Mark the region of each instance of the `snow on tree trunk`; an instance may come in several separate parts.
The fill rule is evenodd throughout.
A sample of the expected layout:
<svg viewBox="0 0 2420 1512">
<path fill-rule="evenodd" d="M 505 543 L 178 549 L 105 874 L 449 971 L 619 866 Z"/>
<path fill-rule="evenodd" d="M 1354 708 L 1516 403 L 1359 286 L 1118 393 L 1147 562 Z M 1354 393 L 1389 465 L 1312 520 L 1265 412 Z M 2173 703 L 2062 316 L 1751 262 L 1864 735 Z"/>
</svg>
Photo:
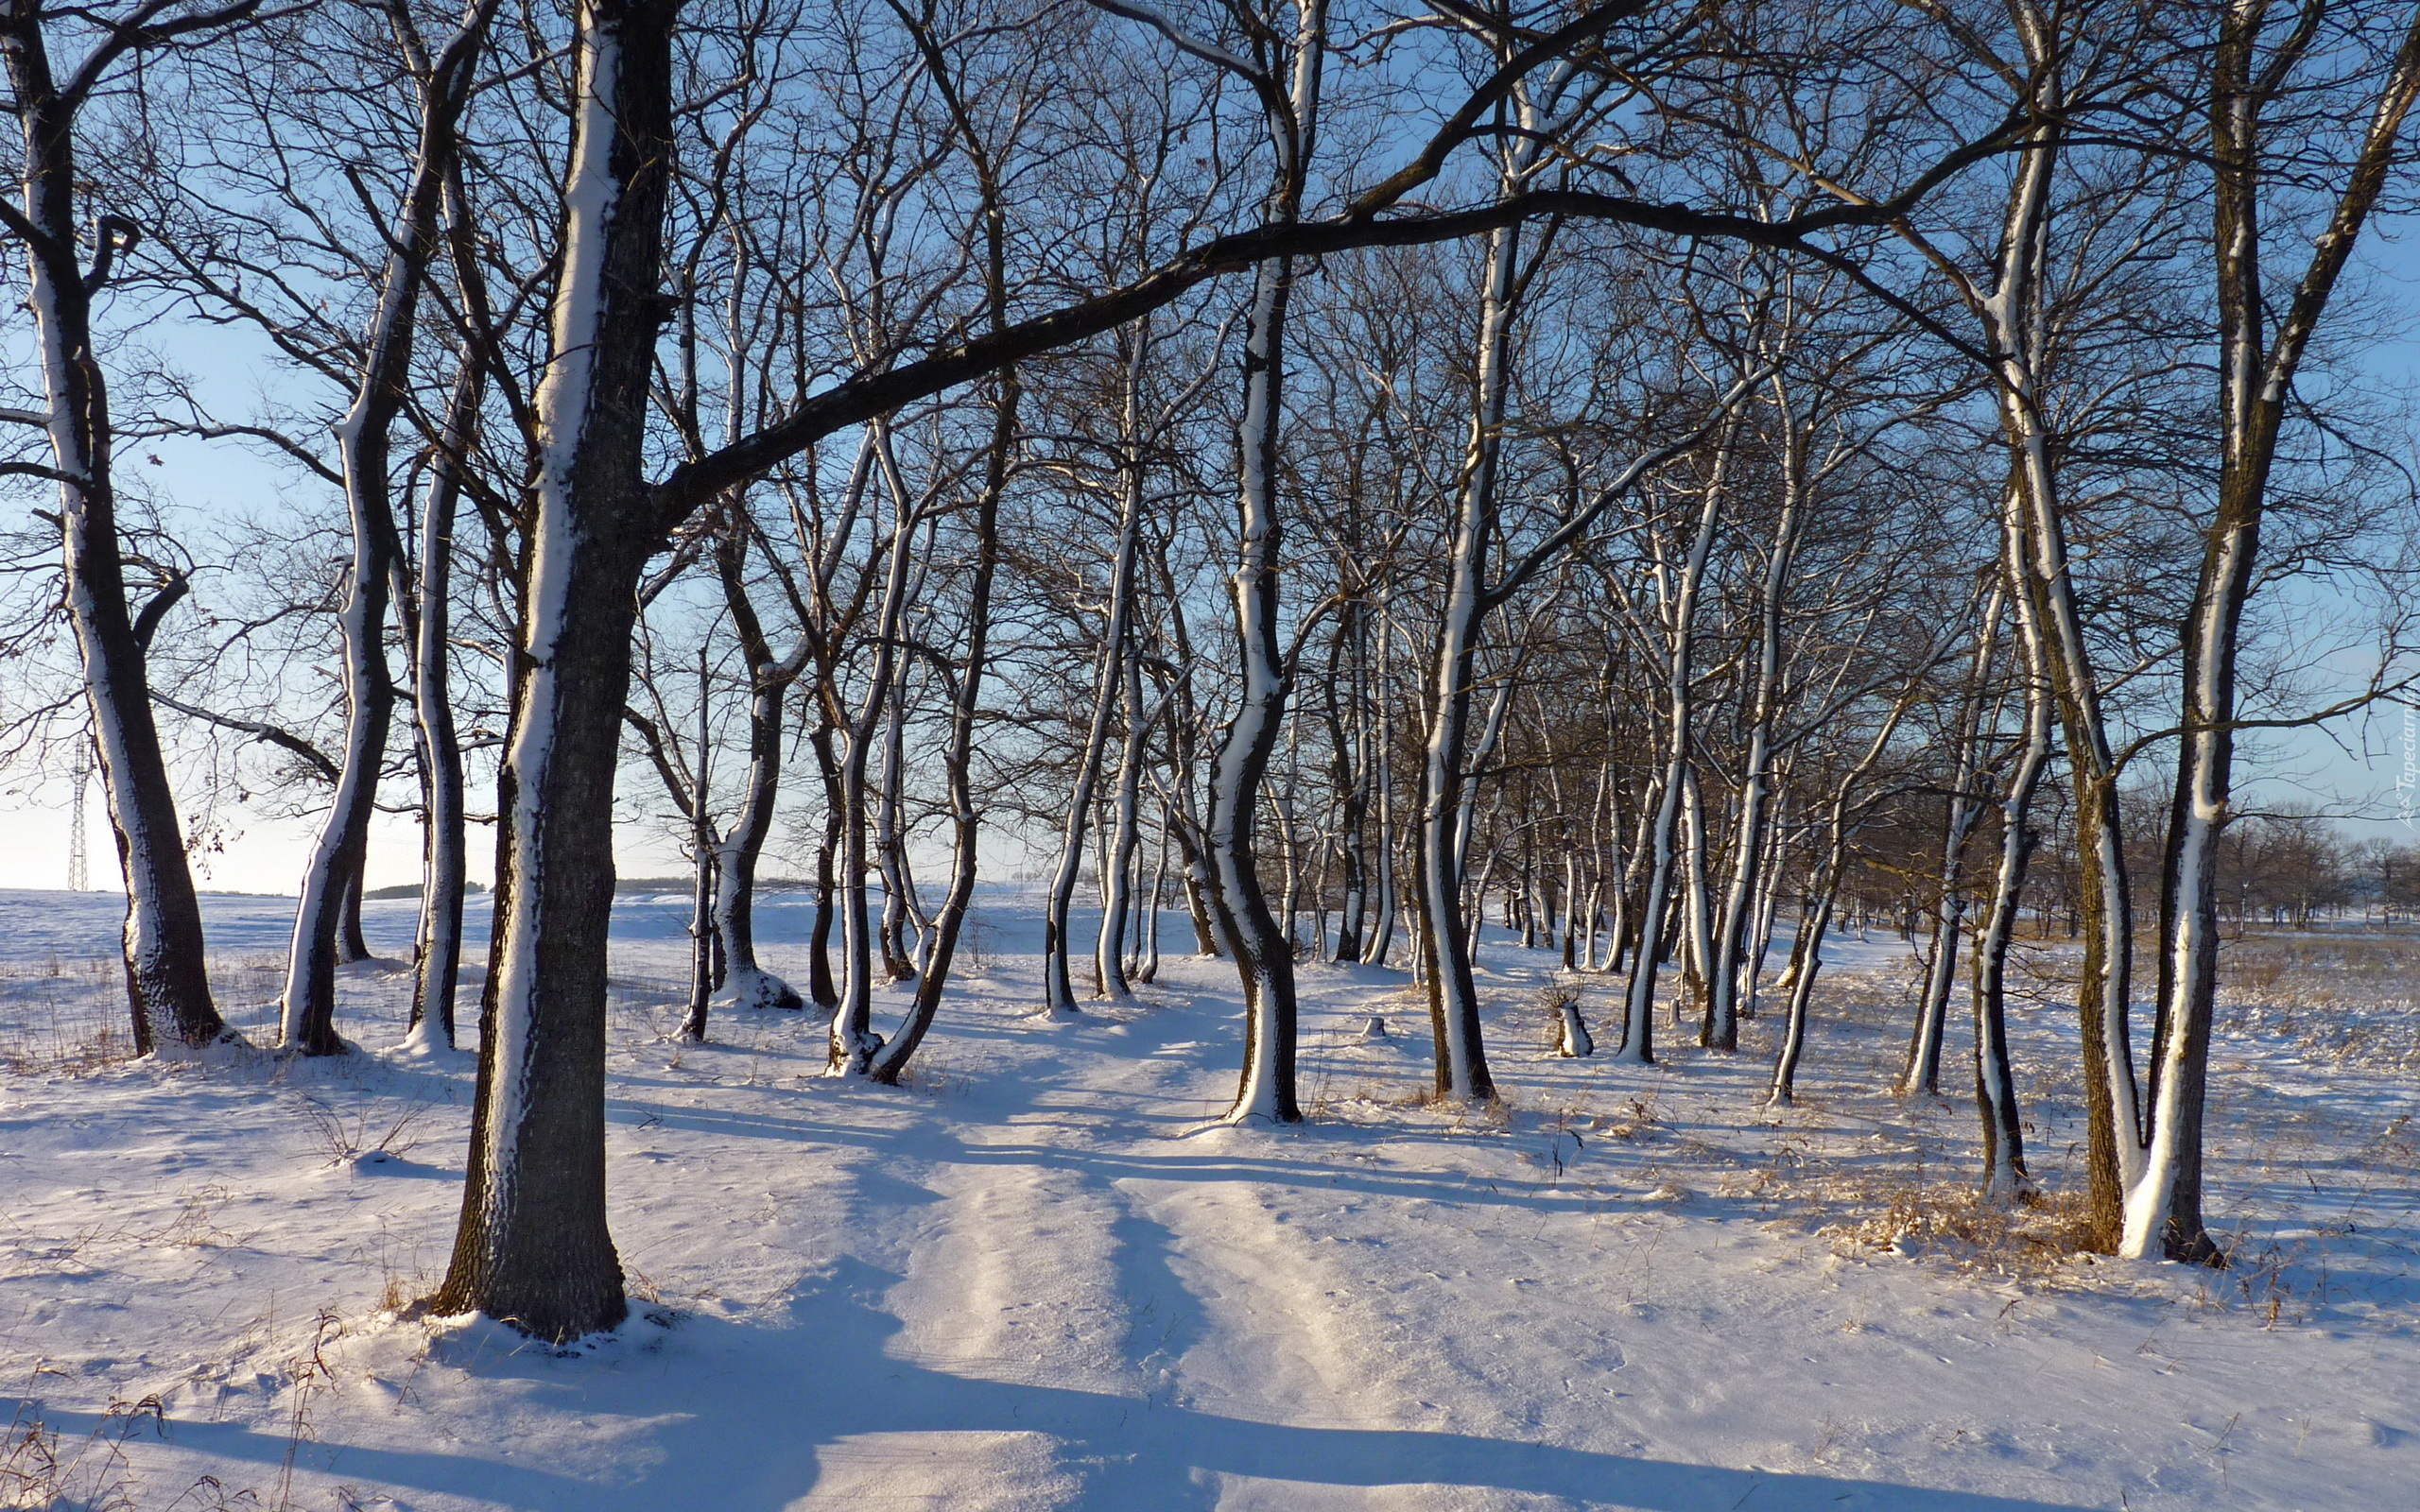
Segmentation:
<svg viewBox="0 0 2420 1512">
<path fill-rule="evenodd" d="M 1473 964 L 1474 918 L 1465 918 L 1461 897 L 1473 821 L 1474 770 L 1484 757 L 1470 751 L 1467 735 L 1478 645 L 1490 610 L 1487 576 L 1497 507 L 1496 472 L 1510 382 L 1506 371 L 1519 249 L 1518 229 L 1510 227 L 1492 232 L 1486 248 L 1476 350 L 1476 383 L 1445 566 L 1444 594 L 1431 656 L 1429 728 L 1424 748 L 1415 856 L 1434 1053 L 1434 1089 L 1442 1096 L 1466 1100 L 1493 1097 L 1495 1090 L 1484 1049 Z M 1508 679 L 1499 692 L 1490 725 L 1499 720 L 1512 684 Z"/>
<path fill-rule="evenodd" d="M 2241 617 L 2256 581 L 2267 487 L 2304 352 L 2397 161 L 2404 123 L 2420 95 L 2420 13 L 2411 19 L 2383 79 L 2359 150 L 2282 318 L 2273 316 L 2262 280 L 2261 186 L 2264 108 L 2290 91 L 2262 44 L 2264 8 L 2236 0 L 2221 14 L 2209 84 L 2214 190 L 2213 259 L 2221 339 L 2219 403 L 2222 444 L 2217 507 L 2204 531 L 2199 577 L 2186 625 L 2180 678 L 2180 743 L 2162 878 L 2159 982 L 2145 1149 L 2126 1197 L 2120 1254 L 2224 1264 L 2202 1214 L 2203 1123 L 2219 962 L 2218 840 L 2230 816 L 2237 668 Z M 2308 927 L 2308 901 L 2298 907 L 2298 925 Z"/>
<path fill-rule="evenodd" d="M 1009 482 L 1015 453 L 1022 389 L 1014 368 L 997 375 L 994 424 L 982 490 L 975 509 L 976 563 L 967 597 L 965 659 L 957 678 L 943 761 L 954 834 L 952 881 L 932 924 L 932 944 L 910 1007 L 897 1033 L 873 1055 L 869 1070 L 874 1081 L 896 1085 L 938 1014 L 977 878 L 982 802 L 975 788 L 973 768 L 984 676 L 988 665 L 993 593 L 999 560 L 998 507 Z M 988 195 L 987 268 L 995 327 L 1004 318 L 1003 230 L 995 191 Z M 977 157 L 987 188 L 991 187 L 988 160 Z"/>
<path fill-rule="evenodd" d="M 1392 946 L 1398 900 L 1394 840 L 1396 820 L 1392 782 L 1392 700 L 1386 691 L 1391 662 L 1392 636 L 1392 616 L 1382 597 L 1379 613 L 1378 651 L 1373 687 L 1377 691 L 1374 739 L 1366 757 L 1374 789 L 1375 817 L 1374 863 L 1376 874 L 1371 933 L 1359 957 L 1364 965 L 1385 966 Z"/>
<path fill-rule="evenodd" d="M 694 1043 L 707 1040 L 714 989 L 719 985 L 716 926 L 718 853 L 722 848 L 712 818 L 713 738 L 712 724 L 714 695 L 710 647 L 702 639 L 697 651 L 698 701 L 693 766 L 684 774 L 685 802 L 690 822 L 689 850 L 692 871 L 692 908 L 687 929 L 692 943 L 688 997 L 677 1037 Z"/>
<path fill-rule="evenodd" d="M 560 1341 L 619 1325 L 627 1311 L 619 1264 L 606 1224 L 604 1093 L 608 933 L 614 894 L 613 798 L 641 568 L 662 527 L 640 469 L 655 341 L 666 178 L 671 152 L 671 9 L 614 0 L 586 0 L 579 18 L 572 146 L 564 191 L 564 254 L 551 306 L 551 358 L 534 399 L 538 461 L 515 668 L 513 712 L 499 784 L 502 842 L 479 1076 L 461 1221 L 447 1277 L 429 1305 L 439 1313 L 482 1312 L 538 1337 Z"/>
<path fill-rule="evenodd" d="M 1652 1022 L 1657 973 L 1678 860 L 1676 838 L 1690 757 L 1694 623 L 1701 584 L 1720 520 L 1728 440 L 1717 453 L 1714 473 L 1703 489 L 1697 524 L 1688 553 L 1675 574 L 1667 569 L 1657 575 L 1666 596 L 1667 658 L 1663 714 L 1665 748 L 1660 796 L 1646 840 L 1649 868 L 1637 923 L 1637 939 L 1625 1003 L 1624 1035 L 1616 1059 L 1637 1064 L 1652 1063 Z"/>
<path fill-rule="evenodd" d="M 732 1010 L 799 1010 L 804 1000 L 784 978 L 763 968 L 754 955 L 753 907 L 756 867 L 770 828 L 778 795 L 783 707 L 787 684 L 770 682 L 760 668 L 760 684 L 751 695 L 751 761 L 742 810 L 715 853 L 717 869 L 712 920 L 722 977 L 717 1003 Z"/>
<path fill-rule="evenodd" d="M 2027 626 L 2031 605 L 2020 595 L 2014 599 L 2025 658 L 2024 732 L 2000 803 L 2002 835 L 1991 893 L 1978 929 L 1970 972 L 1977 1106 L 1981 1124 L 1984 1162 L 1981 1190 L 1992 1200 L 2009 1200 L 2032 1189 L 2023 1154 L 2022 1131 L 2006 1037 L 2006 962 L 2017 921 L 2026 875 L 2037 838 L 2029 817 L 2052 746 L 2052 711 L 2043 639 Z"/>
<path fill-rule="evenodd" d="M 363 914 L 365 885 L 367 828 L 365 824 L 363 854 L 353 864 L 338 924 L 337 949 L 337 965 L 356 964 L 375 958 L 366 941 Z M 387 723 L 391 727 L 394 690 L 390 678 L 385 680 L 384 696 L 388 703 Z"/>
<path fill-rule="evenodd" d="M 890 464 L 886 421 L 875 421 L 876 451 L 883 460 L 894 507 L 874 657 L 861 704 L 844 733 L 846 742 L 839 766 L 839 816 L 841 831 L 838 903 L 842 941 L 842 972 L 838 1004 L 829 1028 L 828 1069 L 835 1075 L 863 1075 L 881 1041 L 871 1028 L 873 943 L 870 936 L 876 921 L 869 918 L 868 774 L 873 744 L 889 697 L 896 695 L 896 649 L 905 618 L 917 525 L 910 500 Z"/>
<path fill-rule="evenodd" d="M 1102 997 L 1120 999 L 1132 996 L 1127 971 L 1127 932 L 1134 890 L 1132 884 L 1140 840 L 1141 783 L 1150 717 L 1144 707 L 1140 657 L 1131 650 L 1124 657 L 1121 700 L 1127 728 L 1120 754 L 1117 781 L 1112 794 L 1101 923 L 1095 948 L 1096 988 Z"/>
<path fill-rule="evenodd" d="M 825 821 L 817 850 L 814 913 L 808 944 L 809 980 L 808 1000 L 822 1010 L 837 1010 L 840 1000 L 831 971 L 831 937 L 837 905 L 836 858 L 840 847 L 844 813 L 840 793 L 839 760 L 834 748 L 834 728 L 828 723 L 819 723 L 808 739 L 815 753 L 826 804 Z"/>
<path fill-rule="evenodd" d="M 122 948 L 134 1045 L 139 1054 L 178 1052 L 234 1038 L 215 1008 L 207 977 L 199 911 L 152 710 L 144 641 L 129 605 L 111 462 L 114 438 L 92 324 L 92 298 L 107 282 L 109 261 L 137 234 L 131 223 L 102 217 L 97 260 L 89 273 L 78 255 L 76 116 L 90 90 L 63 98 L 52 76 L 43 32 L 47 12 L 20 8 L 0 24 L 25 150 L 22 227 L 15 227 L 28 261 L 26 304 L 33 317 L 42 377 L 44 426 L 59 494 L 66 615 L 76 639 L 105 798 L 128 897 Z"/>
<path fill-rule="evenodd" d="M 410 628 L 411 697 L 424 801 L 424 852 L 415 956 L 415 980 L 406 1047 L 419 1055 L 456 1048 L 456 1006 L 467 869 L 465 782 L 461 748 L 453 715 L 450 655 L 453 538 L 460 490 L 459 459 L 465 456 L 475 426 L 483 369 L 467 356 L 457 378 L 442 443 L 424 493 L 412 601 L 418 609 Z"/>
<path fill-rule="evenodd" d="M 883 757 L 876 792 L 874 850 L 883 881 L 884 894 L 878 937 L 888 982 L 911 981 L 918 973 L 919 948 L 909 946 L 907 936 L 912 924 L 922 936 L 922 916 L 906 850 L 903 819 L 905 770 L 904 734 L 908 697 L 909 664 L 900 658 L 885 715 Z M 906 599 L 911 604 L 921 598 L 922 565 Z M 919 553 L 919 562 L 929 558 L 929 552 Z"/>
<path fill-rule="evenodd" d="M 1261 888 L 1253 834 L 1261 786 L 1281 730 L 1287 689 L 1279 635 L 1280 524 L 1277 496 L 1284 322 L 1293 277 L 1291 261 L 1280 258 L 1259 266 L 1245 339 L 1245 397 L 1237 441 L 1241 473 L 1238 490 L 1237 562 L 1229 583 L 1241 666 L 1235 712 L 1213 761 L 1204 850 L 1212 885 L 1206 890 L 1219 931 L 1236 958 L 1245 1003 L 1246 1037 L 1238 1090 L 1224 1120 L 1292 1123 L 1300 1119 L 1295 1088 L 1296 1016 L 1293 954 Z"/>
<path fill-rule="evenodd" d="M 387 440 L 383 425 L 372 426 L 359 404 L 338 428 L 354 542 L 344 605 L 339 615 L 348 711 L 341 765 L 332 807 L 317 834 L 302 879 L 281 1006 L 280 1048 L 314 1056 L 338 1054 L 348 1048 L 334 1028 L 336 972 L 347 902 L 359 880 L 393 704 L 383 643 L 394 543 L 391 507 L 387 499 Z"/>
<path fill-rule="evenodd" d="M 1164 908 L 1170 844 L 1166 818 L 1163 815 L 1150 889 L 1143 905 L 1141 919 L 1141 936 L 1133 980 L 1144 985 L 1155 980 L 1160 962 L 1160 941 L 1161 915 Z"/>
<path fill-rule="evenodd" d="M 716 868 L 712 925 L 717 944 L 720 983 L 716 1004 L 728 1010 L 799 1010 L 804 1002 L 788 982 L 763 968 L 756 958 L 753 940 L 753 908 L 756 869 L 776 812 L 782 765 L 785 709 L 787 692 L 804 668 L 808 646 L 804 637 L 790 656 L 776 662 L 747 590 L 744 568 L 749 536 L 744 522 L 736 521 L 717 546 L 717 567 L 728 613 L 751 675 L 749 713 L 749 762 L 740 809 L 715 852 Z"/>
<path fill-rule="evenodd" d="M 1757 657 L 1745 753 L 1741 761 L 1739 806 L 1733 845 L 1732 866 L 1716 928 L 1700 1044 L 1726 1052 L 1737 1050 L 1738 982 L 1749 916 L 1757 890 L 1772 794 L 1772 738 L 1782 690 L 1782 620 L 1806 510 L 1806 461 L 1805 437 L 1785 382 L 1776 375 L 1772 385 L 1783 430 L 1781 500 L 1757 602 Z"/>
<path fill-rule="evenodd" d="M 1897 1088 L 1903 1097 L 1936 1094 L 1947 1004 L 1954 985 L 1965 901 L 1962 884 L 1964 848 L 1984 809 L 1972 791 L 1979 778 L 1983 720 L 2006 594 L 2004 586 L 1994 590 L 1981 621 L 1954 737 L 1955 747 L 1928 949 L 1910 1048 Z"/>
<path fill-rule="evenodd" d="M 1120 467 L 1119 522 L 1112 551 L 1110 593 L 1089 716 L 1076 756 L 1060 852 L 1046 894 L 1044 940 L 1045 1012 L 1053 1018 L 1079 1015 L 1072 985 L 1070 911 L 1110 730 L 1126 679 L 1141 520 L 1145 498 L 1143 466 L 1136 439 L 1140 353 L 1149 343 L 1138 334 L 1130 362 L 1123 426 L 1129 440 Z M 1107 916 L 1106 899 L 1115 883 L 1103 871 L 1104 935 L 1114 928 Z M 1097 976 L 1096 992 L 1106 992 L 1106 981 Z"/>
<path fill-rule="evenodd" d="M 467 98 L 494 0 L 476 0 L 434 62 L 424 90 L 414 161 L 388 238 L 389 249 L 364 339 L 353 403 L 334 427 L 352 537 L 352 559 L 339 623 L 347 716 L 340 767 L 331 807 L 315 840 L 302 876 L 281 1008 L 281 1047 L 309 1055 L 339 1054 L 346 1046 L 334 1029 L 335 970 L 339 961 L 365 958 L 357 903 L 394 698 L 384 644 L 391 576 L 401 556 L 389 475 L 392 427 L 409 398 L 417 313 L 431 265 L 441 249 L 440 215 L 451 171 L 456 123 Z"/>
<path fill-rule="evenodd" d="M 1794 1079 L 1804 1053 L 1813 988 L 1823 965 L 1822 941 L 1828 929 L 1839 884 L 1838 872 L 1826 865 L 1821 891 L 1803 907 L 1791 956 L 1787 1019 L 1767 1099 L 1772 1106 L 1788 1106 L 1794 1102 Z"/>
</svg>

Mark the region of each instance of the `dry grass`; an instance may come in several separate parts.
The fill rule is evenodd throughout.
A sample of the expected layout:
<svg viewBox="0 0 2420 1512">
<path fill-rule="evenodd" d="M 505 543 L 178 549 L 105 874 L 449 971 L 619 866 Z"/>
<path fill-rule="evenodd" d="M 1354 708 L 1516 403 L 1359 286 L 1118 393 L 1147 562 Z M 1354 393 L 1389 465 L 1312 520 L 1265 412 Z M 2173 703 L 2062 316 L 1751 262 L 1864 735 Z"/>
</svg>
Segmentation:
<svg viewBox="0 0 2420 1512">
<path fill-rule="evenodd" d="M 316 1097 L 302 1098 L 303 1111 L 313 1125 L 330 1166 L 378 1157 L 401 1159 L 418 1144 L 414 1132 L 427 1111 L 425 1107 L 384 1107 L 373 1109 L 368 1103 L 347 1113 Z"/>
<path fill-rule="evenodd" d="M 123 1445 L 148 1421 L 153 1432 L 165 1431 L 165 1406 L 156 1394 L 134 1401 L 112 1400 L 93 1429 L 81 1437 L 66 1437 L 42 1418 L 35 1393 L 47 1368 L 38 1365 L 7 1426 L 0 1430 L 0 1509 L 21 1512 L 135 1512 L 142 1487 Z M 176 1507 L 222 1505 L 193 1501 L 196 1486 L 176 1502 Z"/>
<path fill-rule="evenodd" d="M 18 1075 L 58 1072 L 78 1075 L 132 1056 L 131 1033 L 124 1006 L 123 980 L 117 962 L 102 956 L 64 959 L 52 953 L 41 960 L 0 963 L 0 1071 Z"/>
<path fill-rule="evenodd" d="M 2020 1202 L 1987 1201 L 1970 1183 L 1940 1182 L 1924 1185 L 1880 1181 L 1865 1183 L 1834 1181 L 1824 1184 L 1831 1204 L 1856 1215 L 1821 1226 L 1814 1230 L 1843 1255 L 1886 1250 L 1904 1255 L 1924 1255 L 1945 1260 L 1963 1271 L 2041 1283 L 2060 1278 L 2070 1261 L 2088 1248 L 2088 1227 L 2082 1198 L 2074 1194 L 2031 1196 Z"/>
<path fill-rule="evenodd" d="M 133 1057 L 134 1052 L 121 961 L 106 955 L 61 957 L 54 952 L 39 959 L 0 962 L 0 1074 L 22 1075 L 85 1075 Z M 210 967 L 214 995 L 222 1017 L 255 1044 L 274 1039 L 277 997 L 283 985 L 283 959 L 275 954 L 213 958 Z"/>
<path fill-rule="evenodd" d="M 2420 979 L 2420 936 L 2390 933 L 2360 934 L 2310 931 L 2253 934 L 2223 944 L 2218 1028 L 2283 1039 L 2304 1054 L 2350 1069 L 2420 1076 L 2420 1003 L 2413 987 Z"/>
</svg>

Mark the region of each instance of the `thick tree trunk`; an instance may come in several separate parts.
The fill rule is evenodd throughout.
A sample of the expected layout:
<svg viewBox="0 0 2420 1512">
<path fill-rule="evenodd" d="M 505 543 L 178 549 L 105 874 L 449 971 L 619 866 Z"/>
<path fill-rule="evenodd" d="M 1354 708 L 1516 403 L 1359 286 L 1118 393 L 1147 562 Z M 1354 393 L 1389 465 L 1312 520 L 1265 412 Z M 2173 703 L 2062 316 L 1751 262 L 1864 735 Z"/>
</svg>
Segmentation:
<svg viewBox="0 0 2420 1512">
<path fill-rule="evenodd" d="M 29 266 L 26 304 L 34 316 L 52 469 L 58 475 L 66 613 L 75 636 L 93 722 L 95 747 L 128 897 L 122 949 L 135 1049 L 140 1054 L 167 1053 L 234 1038 L 215 1008 L 206 973 L 202 924 L 151 706 L 145 652 L 154 612 L 140 627 L 129 605 L 112 472 L 112 427 L 91 321 L 91 296 L 106 284 L 110 260 L 137 234 L 131 224 L 103 217 L 96 265 L 88 272 L 77 252 L 78 177 L 73 138 L 79 99 L 61 99 L 47 57 L 43 12 L 18 6 L 0 24 L 24 143 L 24 211 L 9 213 Z"/>
<path fill-rule="evenodd" d="M 441 1313 L 480 1312 L 553 1341 L 619 1325 L 627 1311 L 620 1268 L 606 1224 L 604 1111 L 608 936 L 614 890 L 613 799 L 640 570 L 660 531 L 658 502 L 640 474 L 658 312 L 657 287 L 670 136 L 672 6 L 586 0 L 579 14 L 563 262 L 553 301 L 550 363 L 536 398 L 540 457 L 514 677 L 513 719 L 500 780 L 500 860 L 491 971 L 482 1011 L 482 1056 L 460 1228 L 447 1277 L 430 1305 Z"/>
</svg>

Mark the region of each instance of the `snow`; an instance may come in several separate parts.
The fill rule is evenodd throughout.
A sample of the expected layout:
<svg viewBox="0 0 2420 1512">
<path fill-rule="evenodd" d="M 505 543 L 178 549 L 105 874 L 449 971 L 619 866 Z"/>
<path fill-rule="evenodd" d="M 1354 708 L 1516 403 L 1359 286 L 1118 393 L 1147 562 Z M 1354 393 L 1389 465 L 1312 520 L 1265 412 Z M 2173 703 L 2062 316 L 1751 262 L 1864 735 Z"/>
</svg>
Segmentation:
<svg viewBox="0 0 2420 1512">
<path fill-rule="evenodd" d="M 458 1216 L 472 1078 L 466 1062 L 400 1054 L 410 977 L 371 967 L 344 975 L 339 1029 L 368 1053 L 317 1061 L 238 1050 L 175 1065 L 78 1055 L 112 984 L 116 898 L 0 892 L 0 1379 L 21 1400 L 0 1470 L 7 1505 L 29 1422 L 56 1435 L 58 1505 L 208 1506 L 250 1489 L 265 1506 L 455 1509 L 1445 1509 L 1864 1507 L 1898 1512 L 2406 1506 L 2420 1477 L 2419 1065 L 2340 1050 L 2411 1043 L 2411 1003 L 2381 1005 L 2375 1037 L 2277 1005 L 2227 1019 L 2216 1048 L 2212 1212 L 2237 1270 L 2024 1258 L 1937 1224 L 1939 1190 L 1972 1179 L 1974 1115 L 1963 1100 L 1890 1101 L 1913 970 L 1895 936 L 1830 940 L 1796 1108 L 1757 1108 L 1778 1016 L 1751 1020 L 1736 1061 L 1703 1054 L 1670 1032 L 1653 1068 L 1554 1057 L 1540 992 L 1553 962 L 1488 932 L 1478 974 L 1506 1107 L 1488 1112 L 1429 1104 L 1426 1020 L 1397 971 L 1304 964 L 1303 1126 L 1218 1126 L 1234 1094 L 1242 1024 L 1233 966 L 1171 954 L 1132 1005 L 1089 1005 L 1084 1022 L 1039 1024 L 1038 900 L 987 887 L 967 968 L 906 1089 L 828 1077 L 818 1014 L 718 1014 L 712 1045 L 677 1044 L 687 900 L 624 899 L 616 909 L 609 1123 L 614 1229 L 638 1311 L 622 1332 L 557 1352 L 477 1319 L 399 1321 L 391 1308 L 434 1284 Z M 2020 1004 L 2013 1029 L 2035 1174 L 2071 1189 L 2081 1121 L 2071 1015 Z M 288 899 L 205 899 L 229 1019 L 248 1029 L 272 1012 Z M 768 969 L 800 975 L 806 901 L 769 895 L 757 929 Z M 408 952 L 410 902 L 368 905 L 373 949 Z M 1589 978 L 1582 1004 L 1600 1029 L 1621 1009 L 1619 979 Z"/>
</svg>

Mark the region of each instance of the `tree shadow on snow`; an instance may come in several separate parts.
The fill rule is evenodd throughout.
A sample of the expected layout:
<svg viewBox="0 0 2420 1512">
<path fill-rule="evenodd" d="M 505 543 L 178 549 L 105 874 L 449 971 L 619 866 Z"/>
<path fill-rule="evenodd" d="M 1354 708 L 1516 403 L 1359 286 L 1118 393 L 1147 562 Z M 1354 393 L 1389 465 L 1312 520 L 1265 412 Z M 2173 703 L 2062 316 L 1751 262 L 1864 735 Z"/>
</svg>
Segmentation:
<svg viewBox="0 0 2420 1512">
<path fill-rule="evenodd" d="M 710 1506 L 720 1512 L 782 1512 L 812 1494 L 825 1471 L 819 1453 L 854 1435 L 969 1435 L 900 1458 L 903 1499 L 919 1494 L 915 1466 L 936 1466 L 988 1435 L 1047 1435 L 1057 1469 L 1080 1479 L 1065 1506 L 1084 1512 L 1209 1512 L 1229 1475 L 1326 1488 L 1436 1486 L 1511 1492 L 1653 1512 L 1794 1508 L 1878 1512 L 2082 1512 L 2065 1504 L 1829 1476 L 1698 1466 L 1458 1433 L 1261 1422 L 1172 1402 L 1162 1390 L 1134 1396 L 994 1382 L 939 1371 L 885 1352 L 902 1324 L 879 1305 L 899 1276 L 860 1261 L 844 1260 L 792 1297 L 790 1329 L 700 1316 L 682 1320 L 654 1354 L 610 1348 L 595 1356 L 557 1358 L 536 1351 L 477 1362 L 479 1377 L 516 1381 L 524 1400 L 594 1419 L 619 1418 L 607 1458 L 648 1468 L 609 1485 L 529 1463 L 332 1441 L 302 1444 L 296 1464 L 344 1481 L 461 1496 L 535 1512 L 653 1512 Z M 1170 1234 L 1139 1216 L 1124 1224 L 1123 1282 L 1136 1325 L 1130 1344 L 1147 1365 L 1173 1361 L 1204 1329 L 1195 1299 L 1165 1266 Z M 293 1449 L 281 1435 L 231 1425 L 175 1421 L 169 1441 L 184 1450 L 273 1470 Z M 48 1412 L 53 1426 L 73 1432 L 79 1414 Z M 216 1470 L 234 1485 L 242 1471 Z"/>
</svg>

